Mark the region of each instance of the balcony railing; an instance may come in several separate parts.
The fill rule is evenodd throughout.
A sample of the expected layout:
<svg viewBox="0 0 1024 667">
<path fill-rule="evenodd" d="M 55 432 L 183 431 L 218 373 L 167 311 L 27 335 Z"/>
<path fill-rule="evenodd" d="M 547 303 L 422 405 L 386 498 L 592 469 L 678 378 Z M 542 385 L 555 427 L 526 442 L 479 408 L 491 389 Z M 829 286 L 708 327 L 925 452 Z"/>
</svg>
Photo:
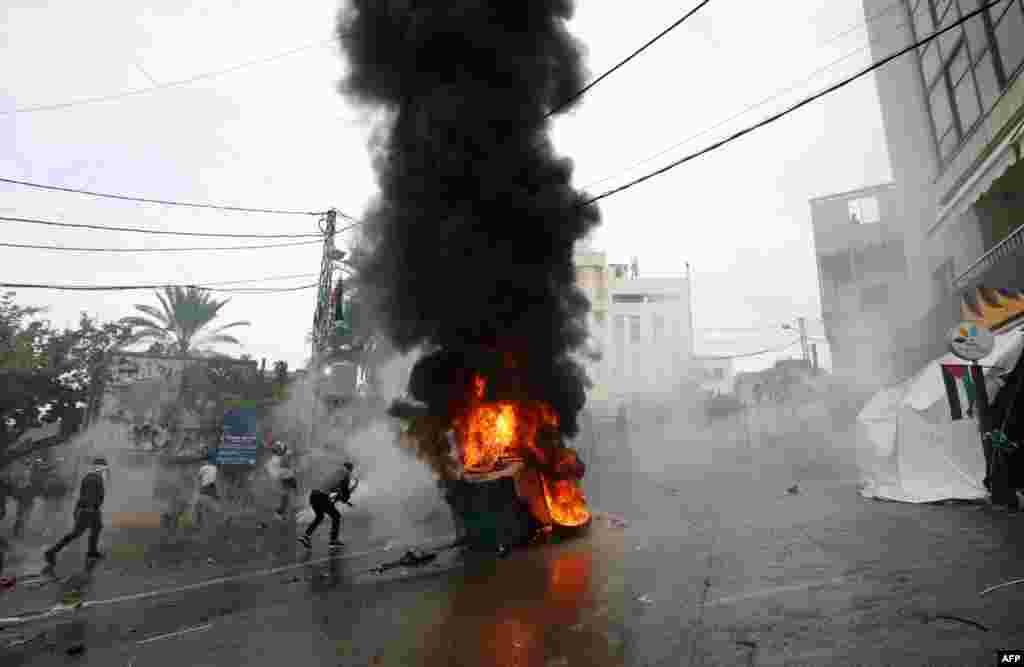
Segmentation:
<svg viewBox="0 0 1024 667">
<path fill-rule="evenodd" d="M 964 289 L 977 280 L 998 263 L 1019 252 L 1024 245 L 1024 224 L 1009 234 L 1006 238 L 989 250 L 977 260 L 965 271 L 954 279 L 953 286 L 956 290 Z"/>
</svg>

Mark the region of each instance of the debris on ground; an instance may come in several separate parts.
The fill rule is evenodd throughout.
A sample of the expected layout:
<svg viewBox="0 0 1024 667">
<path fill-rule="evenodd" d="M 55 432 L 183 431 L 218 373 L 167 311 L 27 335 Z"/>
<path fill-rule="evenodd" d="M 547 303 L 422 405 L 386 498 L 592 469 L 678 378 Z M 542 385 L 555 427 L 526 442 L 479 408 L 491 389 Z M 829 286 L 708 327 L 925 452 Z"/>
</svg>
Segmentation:
<svg viewBox="0 0 1024 667">
<path fill-rule="evenodd" d="M 647 604 L 653 604 L 654 602 L 650 597 L 648 593 L 644 595 L 637 598 L 637 601 Z"/>
<path fill-rule="evenodd" d="M 71 656 L 80 655 L 85 652 L 85 644 L 76 644 L 68 647 L 66 650 L 66 654 Z"/>
<path fill-rule="evenodd" d="M 371 570 L 377 574 L 381 574 L 385 571 L 399 567 L 410 567 L 421 566 L 434 560 L 438 557 L 436 553 L 427 553 L 416 549 L 412 549 L 407 551 L 399 560 L 385 563 Z"/>
<path fill-rule="evenodd" d="M 985 632 L 989 632 L 990 630 L 987 626 L 973 620 L 950 614 L 933 615 L 925 620 L 947 620 L 957 622 L 975 627 Z"/>
<path fill-rule="evenodd" d="M 799 485 L 795 484 L 793 485 L 787 489 L 787 493 L 791 495 L 795 495 L 800 493 Z"/>
<path fill-rule="evenodd" d="M 629 522 L 623 518 L 612 515 L 605 515 L 608 522 L 613 528 L 620 529 L 624 529 L 629 526 Z"/>
<path fill-rule="evenodd" d="M 563 656 L 561 657 L 556 657 L 549 659 L 546 663 L 546 667 L 568 667 L 569 663 L 569 659 Z"/>
</svg>

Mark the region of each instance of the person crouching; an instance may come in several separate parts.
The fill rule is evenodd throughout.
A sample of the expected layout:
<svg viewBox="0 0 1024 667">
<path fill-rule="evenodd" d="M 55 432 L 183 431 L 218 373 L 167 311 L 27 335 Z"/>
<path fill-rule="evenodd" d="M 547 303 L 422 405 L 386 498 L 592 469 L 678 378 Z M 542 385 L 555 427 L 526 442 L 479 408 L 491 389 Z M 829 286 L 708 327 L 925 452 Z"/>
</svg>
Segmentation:
<svg viewBox="0 0 1024 667">
<path fill-rule="evenodd" d="M 328 490 L 315 489 L 310 493 L 309 500 L 311 508 L 315 514 L 314 519 L 307 528 L 304 535 L 299 538 L 299 542 L 308 549 L 312 548 L 311 537 L 322 522 L 325 516 L 329 516 L 331 520 L 331 527 L 329 549 L 341 549 L 344 545 L 339 539 L 341 516 L 336 506 L 337 501 L 348 504 L 352 493 L 358 486 L 358 480 L 354 480 L 352 473 L 354 467 L 351 462 L 346 462 L 343 466 L 341 472 L 325 486 Z"/>
</svg>

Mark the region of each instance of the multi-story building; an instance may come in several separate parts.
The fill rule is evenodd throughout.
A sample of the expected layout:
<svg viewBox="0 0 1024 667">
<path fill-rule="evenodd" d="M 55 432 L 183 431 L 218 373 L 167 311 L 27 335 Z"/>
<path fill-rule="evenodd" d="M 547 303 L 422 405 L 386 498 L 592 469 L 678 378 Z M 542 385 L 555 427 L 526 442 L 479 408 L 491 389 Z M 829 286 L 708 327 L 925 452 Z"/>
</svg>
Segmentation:
<svg viewBox="0 0 1024 667">
<path fill-rule="evenodd" d="M 591 349 L 600 359 L 591 363 L 588 370 L 594 383 L 590 400 L 616 402 L 627 396 L 657 395 L 675 391 L 688 375 L 693 352 L 690 282 L 688 276 L 640 277 L 636 259 L 631 265 L 608 264 L 605 253 L 582 246 L 576 253 L 577 283 L 592 302 L 590 323 Z"/>
<path fill-rule="evenodd" d="M 727 357 L 693 357 L 693 367 L 696 384 L 702 391 L 717 395 L 733 394 L 736 378 L 733 360 Z"/>
<path fill-rule="evenodd" d="M 895 184 L 890 183 L 812 199 L 810 203 L 824 325 L 831 352 L 833 373 L 859 385 L 881 385 L 892 379 L 893 355 L 900 352 L 892 349 L 890 322 L 899 317 L 900 292 L 906 279 L 907 270 L 901 220 L 893 214 L 898 194 Z"/>
<path fill-rule="evenodd" d="M 1024 121 L 1024 0 L 1004 0 L 925 45 L 874 71 L 896 190 L 890 209 L 904 236 L 907 270 L 898 321 L 892 322 L 901 365 L 894 374 L 904 376 L 945 351 L 945 333 L 960 316 L 961 295 L 981 285 L 993 287 L 1024 286 L 1024 219 L 1024 165 L 1020 163 Z M 902 0 L 901 23 L 894 31 L 888 21 L 868 21 L 874 60 L 879 60 L 949 26 L 987 3 L 980 0 Z M 866 14 L 871 17 L 889 9 L 892 0 L 862 0 Z"/>
</svg>

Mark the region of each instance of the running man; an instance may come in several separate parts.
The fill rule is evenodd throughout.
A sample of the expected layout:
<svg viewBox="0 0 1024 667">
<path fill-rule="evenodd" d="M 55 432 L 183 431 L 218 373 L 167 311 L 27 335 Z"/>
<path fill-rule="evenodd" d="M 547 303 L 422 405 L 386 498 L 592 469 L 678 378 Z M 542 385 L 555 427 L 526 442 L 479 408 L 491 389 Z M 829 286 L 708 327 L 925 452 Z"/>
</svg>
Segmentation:
<svg viewBox="0 0 1024 667">
<path fill-rule="evenodd" d="M 323 520 L 326 514 L 331 520 L 331 527 L 329 549 L 341 549 L 344 545 L 339 539 L 341 516 L 339 511 L 335 505 L 340 501 L 351 506 L 349 501 L 352 494 L 358 486 L 358 480 L 353 478 L 352 472 L 354 467 L 351 462 L 346 462 L 339 473 L 326 485 L 327 493 L 320 489 L 315 489 L 310 493 L 309 500 L 311 508 L 316 516 L 307 528 L 304 535 L 299 538 L 299 542 L 308 549 L 312 548 L 311 537 Z"/>
<path fill-rule="evenodd" d="M 89 538 L 88 559 L 97 559 L 103 557 L 98 548 L 98 540 L 102 525 L 101 509 L 105 496 L 105 482 L 109 476 L 109 470 L 107 459 L 103 457 L 95 457 L 92 462 L 93 469 L 83 477 L 80 487 L 79 498 L 74 511 L 75 527 L 53 547 L 43 553 L 49 569 L 56 565 L 56 557 L 61 550 L 88 530 Z"/>
</svg>

